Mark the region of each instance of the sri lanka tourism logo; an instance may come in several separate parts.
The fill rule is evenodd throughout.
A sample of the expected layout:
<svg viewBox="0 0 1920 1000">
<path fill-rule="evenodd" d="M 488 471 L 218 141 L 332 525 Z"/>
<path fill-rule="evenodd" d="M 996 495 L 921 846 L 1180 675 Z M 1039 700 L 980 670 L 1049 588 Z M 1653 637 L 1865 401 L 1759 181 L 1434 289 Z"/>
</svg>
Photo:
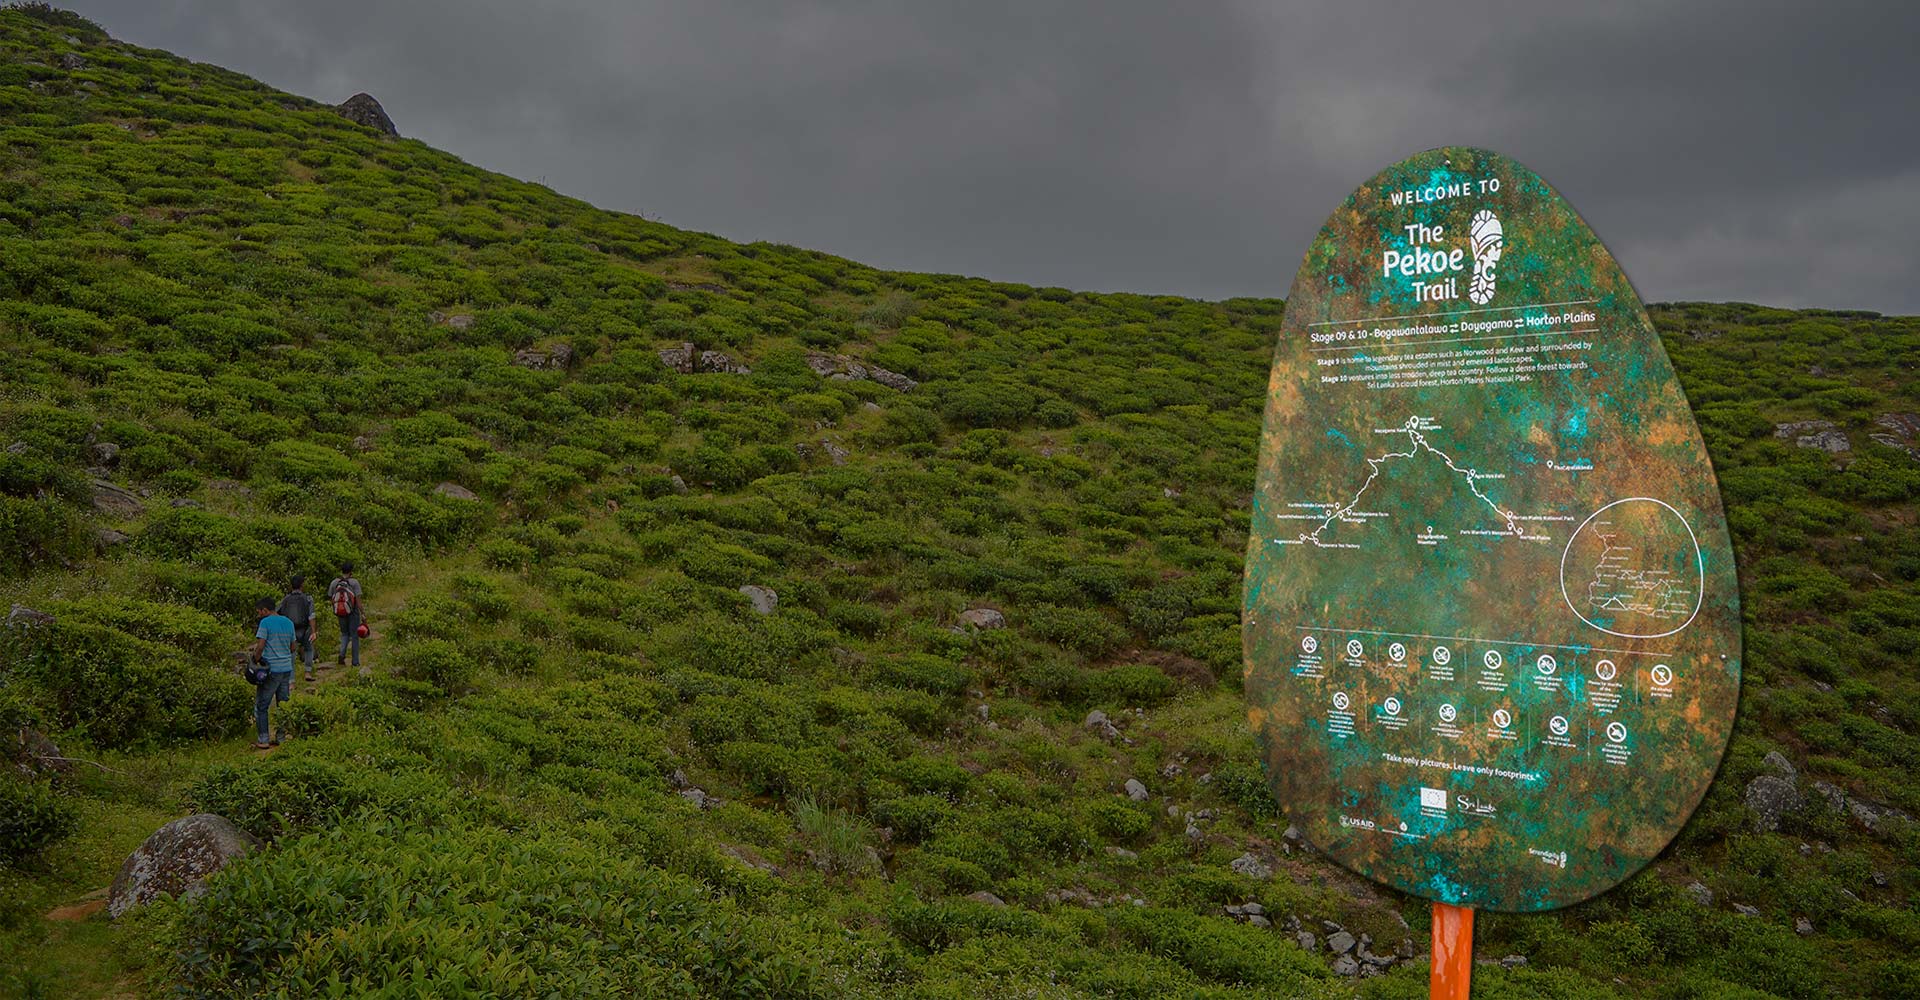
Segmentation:
<svg viewBox="0 0 1920 1000">
<path fill-rule="evenodd" d="M 1471 276 L 1466 295 L 1476 305 L 1485 305 L 1493 299 L 1497 279 L 1496 268 L 1504 250 L 1504 229 L 1498 217 L 1490 210 L 1482 209 L 1473 215 L 1469 224 L 1469 246 L 1447 249 L 1437 245 L 1446 238 L 1446 226 L 1412 223 L 1401 227 L 1406 235 L 1408 250 L 1388 249 L 1382 253 L 1382 277 L 1390 277 L 1397 272 L 1403 277 L 1415 279 L 1409 283 L 1416 300 L 1421 302 L 1455 300 L 1459 297 L 1459 276 L 1468 267 L 1467 256 L 1471 254 Z"/>
</svg>

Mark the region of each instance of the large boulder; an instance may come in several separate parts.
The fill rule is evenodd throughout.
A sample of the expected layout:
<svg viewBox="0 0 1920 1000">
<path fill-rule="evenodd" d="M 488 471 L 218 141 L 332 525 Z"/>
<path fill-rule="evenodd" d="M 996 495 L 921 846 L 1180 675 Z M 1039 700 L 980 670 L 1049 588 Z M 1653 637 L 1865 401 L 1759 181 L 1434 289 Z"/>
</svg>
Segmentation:
<svg viewBox="0 0 1920 1000">
<path fill-rule="evenodd" d="M 1745 803 L 1753 815 L 1756 830 L 1768 831 L 1777 830 L 1782 816 L 1801 807 L 1803 801 L 1800 793 L 1793 783 L 1775 774 L 1762 774 L 1752 780 L 1745 790 Z"/>
<path fill-rule="evenodd" d="M 116 918 L 136 906 L 150 902 L 164 893 L 179 898 L 203 893 L 205 879 L 237 857 L 241 857 L 260 846 L 260 841 L 217 814 L 201 813 L 170 822 L 154 833 L 129 856 L 111 887 L 108 906 L 109 915 Z"/>
<path fill-rule="evenodd" d="M 770 588 L 757 585 L 742 585 L 737 590 L 749 599 L 756 613 L 763 615 L 770 615 L 776 610 L 778 599 L 777 592 Z"/>
<path fill-rule="evenodd" d="M 1881 444 L 1906 451 L 1910 455 L 1920 456 L 1920 414 L 1901 412 L 1880 415 L 1873 422 L 1878 429 L 1869 434 L 1870 439 Z"/>
<path fill-rule="evenodd" d="M 96 479 L 91 483 L 92 493 L 92 505 L 97 512 L 120 518 L 134 518 L 144 513 L 145 505 L 141 498 L 127 490 L 103 479 Z"/>
<path fill-rule="evenodd" d="M 904 392 L 915 389 L 919 383 L 906 375 L 861 362 L 844 355 L 831 355 L 819 352 L 809 352 L 805 358 L 809 368 L 822 377 L 837 380 L 867 380 Z"/>
<path fill-rule="evenodd" d="M 1834 422 L 1823 420 L 1806 420 L 1778 424 L 1775 428 L 1775 437 L 1782 440 L 1792 440 L 1798 447 L 1821 450 L 1831 453 L 1850 451 L 1850 441 Z"/>
<path fill-rule="evenodd" d="M 377 130 L 389 135 L 398 136 L 397 129 L 378 101 L 369 94 L 362 92 L 354 95 L 334 109 L 337 114 L 357 124 Z"/>
</svg>

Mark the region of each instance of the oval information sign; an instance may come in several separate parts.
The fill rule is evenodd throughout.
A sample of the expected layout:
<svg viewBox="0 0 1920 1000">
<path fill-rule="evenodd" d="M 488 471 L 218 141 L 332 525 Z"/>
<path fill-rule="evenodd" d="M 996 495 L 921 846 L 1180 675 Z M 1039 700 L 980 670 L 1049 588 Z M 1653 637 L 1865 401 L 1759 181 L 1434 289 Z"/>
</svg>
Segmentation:
<svg viewBox="0 0 1920 1000">
<path fill-rule="evenodd" d="M 1436 902 L 1525 912 L 1575 903 L 1614 886 L 1658 854 L 1695 808 L 1716 771 L 1736 713 L 1741 656 L 1737 580 L 1716 481 L 1686 400 L 1643 307 L 1610 253 L 1554 189 L 1520 164 L 1487 150 L 1443 147 L 1402 160 L 1357 189 L 1320 229 L 1292 286 L 1272 372 L 1255 493 L 1245 592 L 1246 695 L 1273 791 L 1311 843 L 1356 872 Z"/>
</svg>

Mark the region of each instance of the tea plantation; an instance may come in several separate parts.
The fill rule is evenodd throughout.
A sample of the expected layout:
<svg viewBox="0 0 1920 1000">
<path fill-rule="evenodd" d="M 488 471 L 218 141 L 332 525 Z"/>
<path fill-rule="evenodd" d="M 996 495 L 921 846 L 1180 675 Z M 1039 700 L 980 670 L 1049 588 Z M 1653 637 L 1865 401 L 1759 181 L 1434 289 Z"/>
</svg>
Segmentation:
<svg viewBox="0 0 1920 1000">
<path fill-rule="evenodd" d="M 230 72 L 118 42 L 69 14 L 0 13 L 0 601 L 29 608 L 0 634 L 0 996 L 1424 997 L 1425 904 L 1361 884 L 1295 842 L 1265 791 L 1240 702 L 1239 584 L 1260 411 L 1280 300 L 1192 301 L 888 272 L 790 246 L 733 243 L 587 205 L 369 128 Z M 1683 303 L 1653 310 L 1716 462 L 1741 560 L 1749 655 L 1741 720 L 1710 797 L 1659 863 L 1612 893 L 1561 913 L 1480 917 L 1478 997 L 1731 997 L 1920 996 L 1920 685 L 1912 663 L 1920 641 L 1920 318 Z M 343 559 L 360 565 L 373 626 L 364 671 L 329 669 L 282 711 L 292 736 L 266 754 L 251 750 L 251 692 L 230 665 L 253 632 L 249 606 L 298 571 L 323 584 Z M 215 811 L 268 843 L 185 901 L 53 920 L 112 880 L 126 855 L 169 819 Z M 1327 921 L 1380 957 L 1357 976 L 1336 973 Z M 14 765 L 20 731 L 46 734 L 68 760 Z M 1786 781 L 1778 811 L 1749 809 L 1747 787 L 1764 774 Z"/>
</svg>

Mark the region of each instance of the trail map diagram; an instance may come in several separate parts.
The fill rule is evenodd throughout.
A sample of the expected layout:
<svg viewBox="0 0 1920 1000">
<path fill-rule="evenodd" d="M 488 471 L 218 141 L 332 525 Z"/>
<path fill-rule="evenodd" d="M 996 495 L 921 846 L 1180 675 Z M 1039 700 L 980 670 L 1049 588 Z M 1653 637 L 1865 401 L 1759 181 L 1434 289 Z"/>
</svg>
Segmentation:
<svg viewBox="0 0 1920 1000">
<path fill-rule="evenodd" d="M 1652 497 L 1632 497 L 1613 501 L 1593 513 L 1570 538 L 1561 565 L 1561 589 L 1569 607 L 1586 623 L 1616 636 L 1648 638 L 1670 635 L 1689 625 L 1701 603 L 1704 570 L 1698 540 L 1691 525 L 1673 506 Z"/>
<path fill-rule="evenodd" d="M 1531 519 L 1510 509 L 1494 499 L 1483 485 L 1506 478 L 1503 473 L 1489 473 L 1464 465 L 1434 443 L 1432 436 L 1441 431 L 1440 425 L 1429 417 L 1411 416 L 1398 427 L 1378 429 L 1375 434 L 1406 434 L 1407 446 L 1365 459 L 1369 473 L 1349 501 L 1331 504 L 1306 501 L 1287 504 L 1293 512 L 1277 514 L 1280 519 L 1308 521 L 1313 525 L 1293 538 L 1274 538 L 1276 544 L 1308 546 L 1323 549 L 1359 549 L 1361 544 L 1328 537 L 1341 524 L 1361 525 L 1392 515 L 1365 509 L 1369 491 L 1388 470 L 1404 462 L 1426 459 L 1439 463 L 1448 475 L 1456 477 L 1487 512 L 1494 527 L 1476 525 L 1428 526 L 1416 535 L 1422 545 L 1435 545 L 1454 534 L 1523 538 L 1538 541 L 1546 538 L 1524 523 Z"/>
</svg>

